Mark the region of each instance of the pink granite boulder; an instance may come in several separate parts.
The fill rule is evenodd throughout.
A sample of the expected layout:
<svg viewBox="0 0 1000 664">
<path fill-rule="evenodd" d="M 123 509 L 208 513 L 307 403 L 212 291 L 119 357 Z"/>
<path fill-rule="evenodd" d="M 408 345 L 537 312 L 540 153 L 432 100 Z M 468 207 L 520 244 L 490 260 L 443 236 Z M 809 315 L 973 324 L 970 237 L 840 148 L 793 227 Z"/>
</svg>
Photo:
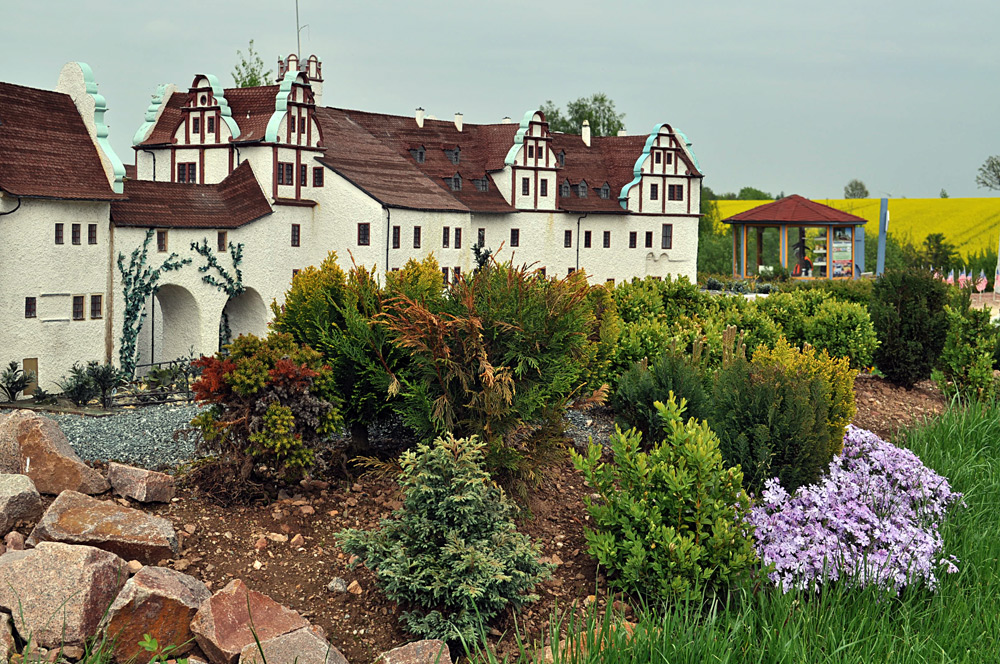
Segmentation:
<svg viewBox="0 0 1000 664">
<path fill-rule="evenodd" d="M 24 474 L 32 479 L 38 492 L 45 494 L 56 495 L 65 490 L 73 490 L 88 494 L 100 494 L 111 488 L 106 479 L 96 470 L 87 466 L 73 450 L 65 436 L 54 421 L 28 410 L 18 410 L 0 422 L 0 473 Z"/>
<path fill-rule="evenodd" d="M 349 664 L 341 652 L 318 634 L 313 628 L 306 627 L 261 642 L 259 647 L 255 642 L 244 647 L 240 655 L 239 664 L 291 664 Z"/>
<path fill-rule="evenodd" d="M 168 503 L 173 499 L 175 492 L 175 482 L 173 477 L 166 474 L 112 462 L 108 468 L 108 479 L 114 491 L 120 495 L 143 503 L 152 502 Z"/>
</svg>

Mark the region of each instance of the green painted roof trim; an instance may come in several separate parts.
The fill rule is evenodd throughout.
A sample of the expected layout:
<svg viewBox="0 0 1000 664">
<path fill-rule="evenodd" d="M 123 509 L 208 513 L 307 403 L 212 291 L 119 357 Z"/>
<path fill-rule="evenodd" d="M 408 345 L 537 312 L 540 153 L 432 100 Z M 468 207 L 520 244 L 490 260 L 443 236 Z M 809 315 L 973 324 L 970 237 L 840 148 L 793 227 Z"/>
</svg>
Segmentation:
<svg viewBox="0 0 1000 664">
<path fill-rule="evenodd" d="M 275 110 L 270 118 L 266 127 L 264 139 L 267 142 L 277 142 L 280 123 L 287 113 L 288 107 L 288 99 L 292 91 L 292 87 L 300 72 L 291 69 L 285 73 L 280 83 L 279 91 L 276 96 L 275 105 Z"/>
<path fill-rule="evenodd" d="M 152 99 L 145 113 L 144 122 L 133 136 L 132 145 L 136 146 L 142 143 L 153 128 L 161 105 L 165 102 L 166 84 L 161 84 L 157 86 L 156 92 L 152 95 Z"/>
<path fill-rule="evenodd" d="M 534 115 L 539 111 L 535 109 L 526 112 L 520 124 L 514 139 L 514 143 L 509 150 L 505 158 L 505 166 L 514 166 L 517 153 L 523 144 L 524 138 L 527 133 L 530 129 L 530 124 Z"/>
<path fill-rule="evenodd" d="M 125 171 L 123 163 L 112 147 L 109 141 L 109 130 L 104 120 L 104 115 L 107 110 L 107 104 L 105 99 L 98 91 L 98 87 L 93 72 L 89 65 L 83 62 L 74 63 L 80 67 L 86 87 L 86 91 L 91 97 L 95 103 L 94 118 L 98 146 L 108 159 L 112 167 L 114 178 L 112 188 L 115 193 L 123 193 L 123 186 Z"/>
<path fill-rule="evenodd" d="M 232 115 L 231 110 L 225 97 L 224 89 L 219 80 L 214 74 L 202 74 L 209 82 L 211 87 L 213 96 L 220 109 L 220 115 L 230 131 L 231 135 L 234 140 L 240 136 L 241 131 Z"/>
<path fill-rule="evenodd" d="M 660 123 L 654 126 L 653 130 L 646 139 L 643 149 L 640 155 L 637 159 L 633 168 L 633 180 L 623 187 L 618 197 L 619 203 L 624 210 L 628 210 L 628 193 L 631 188 L 641 182 L 642 174 L 642 165 L 651 152 L 652 145 L 657 139 L 662 128 L 669 125 L 665 123 Z"/>
</svg>

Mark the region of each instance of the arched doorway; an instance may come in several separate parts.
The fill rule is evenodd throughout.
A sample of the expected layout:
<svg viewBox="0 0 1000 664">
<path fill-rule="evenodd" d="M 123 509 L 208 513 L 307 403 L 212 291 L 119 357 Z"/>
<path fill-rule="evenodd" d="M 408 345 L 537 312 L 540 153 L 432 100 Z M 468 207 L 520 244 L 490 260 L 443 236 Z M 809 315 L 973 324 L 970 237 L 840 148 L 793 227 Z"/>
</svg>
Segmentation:
<svg viewBox="0 0 1000 664">
<path fill-rule="evenodd" d="M 182 286 L 169 284 L 160 287 L 155 296 L 146 305 L 146 315 L 139 335 L 138 352 L 138 364 L 145 364 L 170 361 L 189 355 L 193 350 L 195 354 L 202 352 L 200 335 L 201 329 L 201 319 L 199 306 L 193 294 Z"/>
<path fill-rule="evenodd" d="M 266 334 L 268 321 L 270 317 L 268 309 L 259 293 L 254 288 L 247 288 L 240 295 L 230 298 L 223 309 L 220 322 L 219 344 L 220 348 L 242 334 L 250 334 L 261 336 Z"/>
</svg>

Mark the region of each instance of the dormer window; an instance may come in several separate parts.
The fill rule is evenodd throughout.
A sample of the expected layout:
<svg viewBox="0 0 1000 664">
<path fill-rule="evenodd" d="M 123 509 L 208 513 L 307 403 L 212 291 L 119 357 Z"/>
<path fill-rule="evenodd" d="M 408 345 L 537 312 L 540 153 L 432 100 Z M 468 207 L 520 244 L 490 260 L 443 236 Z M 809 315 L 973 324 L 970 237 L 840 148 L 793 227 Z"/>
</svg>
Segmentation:
<svg viewBox="0 0 1000 664">
<path fill-rule="evenodd" d="M 451 150 L 444 150 L 445 154 L 452 164 L 458 165 L 460 161 L 460 148 L 457 147 Z"/>
<path fill-rule="evenodd" d="M 565 197 L 569 197 L 571 194 L 571 188 L 569 182 L 564 182 L 560 188 L 560 196 Z"/>
<path fill-rule="evenodd" d="M 461 191 L 462 180 L 460 174 L 456 173 L 452 178 L 446 178 L 450 188 L 453 191 Z"/>
<path fill-rule="evenodd" d="M 560 167 L 564 167 L 565 165 L 565 151 L 561 150 L 560 151 L 557 156 L 558 162 Z"/>
<path fill-rule="evenodd" d="M 600 190 L 600 197 L 603 199 L 610 199 L 610 187 L 608 183 L 605 183 Z"/>
<path fill-rule="evenodd" d="M 587 185 L 585 181 L 581 181 L 577 186 L 577 191 L 578 197 L 583 198 L 587 198 Z"/>
<path fill-rule="evenodd" d="M 192 121 L 192 132 L 196 134 L 200 133 L 200 118 L 196 117 Z"/>
<path fill-rule="evenodd" d="M 473 181 L 478 192 L 489 192 L 489 183 L 488 178 L 484 176 L 483 178 L 479 179 L 474 179 Z"/>
<path fill-rule="evenodd" d="M 422 146 L 418 148 L 408 150 L 415 161 L 415 162 L 421 164 L 425 162 L 425 150 Z"/>
</svg>

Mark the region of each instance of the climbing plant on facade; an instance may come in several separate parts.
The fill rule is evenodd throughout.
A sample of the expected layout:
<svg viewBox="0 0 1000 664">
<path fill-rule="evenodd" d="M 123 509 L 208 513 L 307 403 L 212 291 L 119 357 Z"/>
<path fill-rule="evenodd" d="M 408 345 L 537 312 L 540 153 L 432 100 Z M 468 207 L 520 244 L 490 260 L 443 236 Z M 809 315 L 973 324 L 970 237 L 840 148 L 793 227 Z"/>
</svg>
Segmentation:
<svg viewBox="0 0 1000 664">
<path fill-rule="evenodd" d="M 122 286 L 124 309 L 119 358 L 121 368 L 125 375 L 130 378 L 134 376 L 136 365 L 136 346 L 139 332 L 145 317 L 145 305 L 149 298 L 154 296 L 159 289 L 159 279 L 164 272 L 178 270 L 193 261 L 189 258 L 180 259 L 176 253 L 171 253 L 158 268 L 153 268 L 148 265 L 148 248 L 155 232 L 151 228 L 146 234 L 143 244 L 132 251 L 127 269 L 124 254 L 118 253 L 117 266 L 122 279 Z"/>
<path fill-rule="evenodd" d="M 228 249 L 232 263 L 232 274 L 225 269 L 216 257 L 216 252 L 211 249 L 206 237 L 200 244 L 196 242 L 191 242 L 191 249 L 200 255 L 205 259 L 206 264 L 198 268 L 199 273 L 203 273 L 202 279 L 204 283 L 214 286 L 220 291 L 228 295 L 230 300 L 245 292 L 240 267 L 242 259 L 244 245 L 240 243 L 234 244 L 229 242 Z M 232 333 L 229 324 L 228 315 L 224 309 L 220 320 L 219 337 L 219 349 L 231 342 Z"/>
</svg>

